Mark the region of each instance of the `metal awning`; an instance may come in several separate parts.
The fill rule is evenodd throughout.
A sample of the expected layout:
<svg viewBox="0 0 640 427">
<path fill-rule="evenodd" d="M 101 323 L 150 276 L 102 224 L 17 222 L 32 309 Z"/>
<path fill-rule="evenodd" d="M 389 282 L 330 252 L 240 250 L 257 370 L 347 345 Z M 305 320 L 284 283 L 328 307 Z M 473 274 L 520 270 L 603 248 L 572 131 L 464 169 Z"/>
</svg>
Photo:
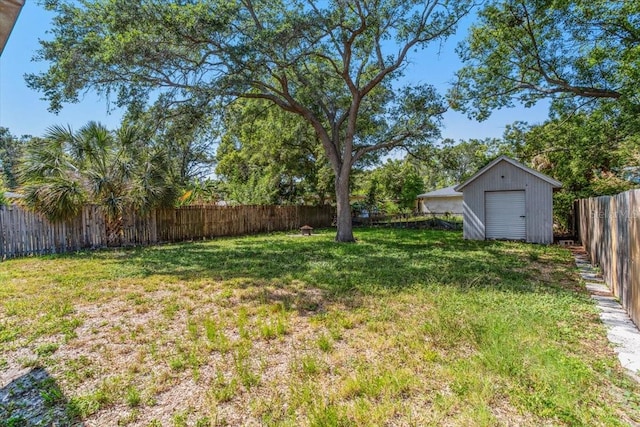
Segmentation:
<svg viewBox="0 0 640 427">
<path fill-rule="evenodd" d="M 24 6 L 25 0 L 0 0 L 0 55 L 1 55 L 16 21 L 21 9 Z"/>
</svg>

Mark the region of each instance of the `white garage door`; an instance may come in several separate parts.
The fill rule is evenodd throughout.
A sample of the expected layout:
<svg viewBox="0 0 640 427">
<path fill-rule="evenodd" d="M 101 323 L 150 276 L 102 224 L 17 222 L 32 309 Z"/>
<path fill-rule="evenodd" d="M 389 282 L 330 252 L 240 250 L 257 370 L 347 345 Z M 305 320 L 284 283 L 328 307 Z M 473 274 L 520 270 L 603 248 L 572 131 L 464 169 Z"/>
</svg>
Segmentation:
<svg viewBox="0 0 640 427">
<path fill-rule="evenodd" d="M 500 192 L 485 192 L 485 238 L 491 239 L 526 240 L 525 191 L 504 191 Z"/>
</svg>

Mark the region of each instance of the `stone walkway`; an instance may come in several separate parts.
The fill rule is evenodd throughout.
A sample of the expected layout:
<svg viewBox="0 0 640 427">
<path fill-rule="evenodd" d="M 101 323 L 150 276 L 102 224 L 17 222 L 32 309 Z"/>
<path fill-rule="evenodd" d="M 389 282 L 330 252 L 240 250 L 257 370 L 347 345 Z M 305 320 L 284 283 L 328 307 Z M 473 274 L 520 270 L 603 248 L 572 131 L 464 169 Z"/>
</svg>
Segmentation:
<svg viewBox="0 0 640 427">
<path fill-rule="evenodd" d="M 612 294 L 608 286 L 604 281 L 598 271 L 590 263 L 588 255 L 580 248 L 575 248 L 573 252 L 576 264 L 590 294 L 597 303 L 600 313 L 600 317 L 607 328 L 607 337 L 613 345 L 621 364 L 635 380 L 640 381 L 640 331 L 633 322 L 617 300 Z"/>
</svg>

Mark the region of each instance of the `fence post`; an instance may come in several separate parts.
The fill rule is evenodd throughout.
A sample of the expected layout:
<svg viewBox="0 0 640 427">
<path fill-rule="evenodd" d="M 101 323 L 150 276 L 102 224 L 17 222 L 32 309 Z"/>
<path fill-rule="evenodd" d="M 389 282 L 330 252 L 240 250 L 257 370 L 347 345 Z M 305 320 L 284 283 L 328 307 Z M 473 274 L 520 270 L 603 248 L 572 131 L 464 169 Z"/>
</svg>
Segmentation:
<svg viewBox="0 0 640 427">
<path fill-rule="evenodd" d="M 628 253 L 629 259 L 627 263 L 629 268 L 628 281 L 625 291 L 628 296 L 628 306 L 627 310 L 636 325 L 640 325 L 640 190 L 632 190 L 628 192 L 628 208 L 627 215 L 629 219 L 628 244 L 629 249 Z"/>
</svg>

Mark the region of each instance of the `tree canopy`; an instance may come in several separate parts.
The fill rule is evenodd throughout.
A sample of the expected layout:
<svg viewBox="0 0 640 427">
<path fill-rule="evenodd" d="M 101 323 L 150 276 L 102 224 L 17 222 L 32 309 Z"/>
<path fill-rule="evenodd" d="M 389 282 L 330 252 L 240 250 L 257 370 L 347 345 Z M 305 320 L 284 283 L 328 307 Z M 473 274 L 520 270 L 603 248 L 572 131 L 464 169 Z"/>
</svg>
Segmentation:
<svg viewBox="0 0 640 427">
<path fill-rule="evenodd" d="M 478 22 L 472 26 L 466 41 L 458 48 L 465 65 L 457 74 L 457 83 L 448 94 L 453 106 L 483 120 L 495 109 L 519 102 L 528 106 L 543 98 L 552 98 L 556 108 L 574 109 L 581 106 L 597 106 L 598 100 L 613 101 L 627 108 L 637 109 L 639 103 L 637 85 L 640 75 L 640 3 L 636 1 L 614 0 L 494 0 L 488 2 L 479 13 Z"/>
<path fill-rule="evenodd" d="M 361 192 L 365 197 L 366 208 L 370 210 L 382 210 L 389 215 L 401 211 L 407 213 L 415 210 L 416 198 L 424 189 L 424 182 L 416 166 L 406 160 L 395 160 L 389 159 L 385 163 L 370 171 L 363 172 L 360 180 Z"/>
<path fill-rule="evenodd" d="M 194 181 L 203 180 L 213 172 L 215 161 L 214 157 L 216 134 L 204 121 L 210 120 L 211 114 L 207 110 L 195 108 L 189 105 L 184 105 L 169 109 L 159 109 L 158 106 L 138 111 L 131 111 L 125 115 L 122 126 L 127 127 L 135 127 L 145 132 L 148 143 L 157 149 L 161 148 L 171 162 L 171 169 L 176 179 L 176 184 L 183 187 Z"/>
<path fill-rule="evenodd" d="M 28 76 L 30 86 L 42 91 L 55 111 L 64 103 L 77 101 L 80 92 L 91 89 L 115 98 L 117 105 L 140 106 L 152 100 L 165 107 L 180 105 L 213 105 L 217 102 L 241 97 L 264 99 L 305 120 L 314 130 L 333 171 L 338 215 L 336 240 L 353 241 L 349 200 L 349 181 L 353 165 L 368 153 L 421 143 L 437 136 L 439 117 L 446 108 L 433 88 L 426 85 L 402 88 L 392 86 L 407 67 L 409 54 L 431 42 L 440 41 L 453 33 L 459 20 L 468 13 L 472 3 L 467 0 L 398 1 L 394 0 L 332 0 L 317 2 L 312 0 L 170 1 L 129 2 L 122 0 L 88 0 L 80 3 L 51 0 L 46 3 L 55 13 L 51 41 L 43 41 L 39 59 L 51 62 L 50 68 L 44 74 Z"/>
<path fill-rule="evenodd" d="M 289 204 L 307 202 L 314 204 L 323 204 L 328 201 L 332 183 L 332 173 L 321 145 L 314 131 L 309 124 L 298 116 L 287 113 L 273 104 L 263 100 L 238 100 L 227 111 L 224 122 L 224 130 L 217 151 L 216 175 L 226 184 L 228 197 L 232 201 L 244 204 Z"/>
</svg>

